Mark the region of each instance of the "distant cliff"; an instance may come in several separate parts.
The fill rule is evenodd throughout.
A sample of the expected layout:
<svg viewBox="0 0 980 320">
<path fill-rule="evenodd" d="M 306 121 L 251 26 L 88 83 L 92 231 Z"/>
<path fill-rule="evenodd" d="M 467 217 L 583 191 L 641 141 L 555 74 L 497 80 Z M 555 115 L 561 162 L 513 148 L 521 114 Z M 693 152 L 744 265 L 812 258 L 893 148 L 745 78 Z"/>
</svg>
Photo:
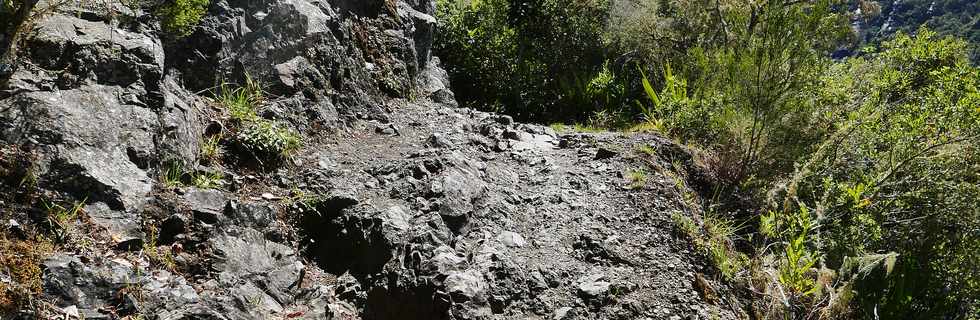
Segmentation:
<svg viewBox="0 0 980 320">
<path fill-rule="evenodd" d="M 943 35 L 955 36 L 966 40 L 971 46 L 971 59 L 974 64 L 980 62 L 980 1 L 972 0 L 869 0 L 852 2 L 852 8 L 857 14 L 858 18 L 853 21 L 861 43 L 874 45 L 888 39 L 897 32 L 913 33 L 921 26 L 925 26 Z"/>
</svg>

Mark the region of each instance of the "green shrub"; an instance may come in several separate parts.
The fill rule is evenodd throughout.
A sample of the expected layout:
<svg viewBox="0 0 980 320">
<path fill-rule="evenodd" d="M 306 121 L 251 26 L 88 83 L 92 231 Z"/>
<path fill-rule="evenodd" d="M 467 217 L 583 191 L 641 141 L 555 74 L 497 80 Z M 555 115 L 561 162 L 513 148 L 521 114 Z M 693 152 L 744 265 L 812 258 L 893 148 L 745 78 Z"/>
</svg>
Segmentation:
<svg viewBox="0 0 980 320">
<path fill-rule="evenodd" d="M 820 238 L 809 241 L 830 267 L 843 266 L 846 261 L 889 252 L 898 253 L 891 273 L 856 279 L 853 285 L 858 313 L 870 316 L 873 309 L 884 319 L 913 314 L 925 319 L 964 316 L 963 311 L 978 307 L 980 292 L 980 237 L 979 184 L 980 142 L 980 70 L 967 64 L 966 48 L 961 42 L 939 37 L 923 28 L 914 36 L 900 35 L 883 46 L 885 51 L 843 63 L 827 74 L 846 86 L 826 86 L 819 93 L 823 102 L 838 102 L 814 111 L 819 122 L 833 123 L 832 132 L 815 151 L 806 157 L 785 189 L 782 204 L 775 205 L 781 214 L 795 211 L 794 198 L 814 209 Z"/>
<path fill-rule="evenodd" d="M 465 106 L 508 112 L 524 119 L 542 119 L 610 128 L 641 114 L 645 121 L 630 130 L 658 132 L 705 150 L 704 163 L 715 195 L 709 198 L 680 187 L 685 204 L 708 213 L 700 226 L 690 217 L 675 215 L 676 222 L 727 279 L 735 281 L 748 259 L 734 248 L 754 245 L 753 272 L 764 276 L 754 295 L 779 319 L 810 315 L 848 314 L 866 318 L 980 318 L 980 239 L 980 104 L 980 71 L 968 63 L 969 45 L 921 29 L 915 36 L 899 35 L 878 49 L 865 49 L 859 56 L 836 61 L 829 59 L 832 52 L 852 41 L 846 9 L 851 2 L 834 0 L 738 2 L 659 0 L 562 2 L 543 0 L 516 8 L 517 0 L 442 0 L 438 11 L 443 27 L 435 51 L 446 60 L 455 90 Z M 764 237 L 742 234 L 732 226 L 752 223 Z"/>
<path fill-rule="evenodd" d="M 584 120 L 595 108 L 593 103 L 584 103 L 581 98 L 590 95 L 586 90 L 594 77 L 603 72 L 602 65 L 605 60 L 601 34 L 605 12 L 605 1 L 574 1 L 548 0 L 531 2 L 512 0 L 439 0 L 437 13 L 440 23 L 434 50 L 445 62 L 453 84 L 453 89 L 463 106 L 506 112 L 520 119 L 557 120 Z"/>
<path fill-rule="evenodd" d="M 257 157 L 283 159 L 291 156 L 301 145 L 301 139 L 299 135 L 290 129 L 282 127 L 281 125 L 263 119 L 245 124 L 238 132 L 237 137 L 239 144 L 244 148 L 254 153 Z"/>
<path fill-rule="evenodd" d="M 835 9 L 831 0 L 800 2 L 774 0 L 765 2 L 758 9 L 735 5 L 722 11 L 724 20 L 740 24 L 725 35 L 725 41 L 717 40 L 713 31 L 695 29 L 709 37 L 684 40 L 686 50 L 677 53 L 672 63 L 663 63 L 661 75 L 650 79 L 644 70 L 640 70 L 641 86 L 646 96 L 639 107 L 652 128 L 685 142 L 692 142 L 718 154 L 726 166 L 716 176 L 730 187 L 758 178 L 767 178 L 791 170 L 793 163 L 807 151 L 819 134 L 807 131 L 808 127 L 800 124 L 809 122 L 808 101 L 806 92 L 830 62 L 826 56 L 844 36 L 846 29 L 846 17 Z M 680 19 L 690 19 L 685 24 L 716 19 L 711 17 L 688 17 L 684 14 L 674 13 Z"/>
<path fill-rule="evenodd" d="M 206 13 L 210 4 L 210 0 L 171 0 L 165 4 L 156 11 L 156 15 L 160 18 L 162 28 L 167 32 L 178 37 L 183 37 L 191 34 L 196 26 Z"/>
</svg>

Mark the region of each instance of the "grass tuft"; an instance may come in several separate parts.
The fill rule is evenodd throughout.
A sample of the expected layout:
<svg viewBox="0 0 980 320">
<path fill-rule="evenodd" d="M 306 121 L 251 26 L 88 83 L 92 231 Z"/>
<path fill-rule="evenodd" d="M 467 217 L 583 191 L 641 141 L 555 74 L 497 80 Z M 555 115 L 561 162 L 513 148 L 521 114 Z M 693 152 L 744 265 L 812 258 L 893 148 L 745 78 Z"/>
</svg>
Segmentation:
<svg viewBox="0 0 980 320">
<path fill-rule="evenodd" d="M 153 226 L 147 227 L 147 241 L 144 243 L 143 252 L 152 264 L 171 271 L 176 271 L 176 262 L 172 251 L 168 248 L 161 249 L 158 245 L 159 233 L 158 229 Z"/>
<path fill-rule="evenodd" d="M 219 103 L 228 109 L 232 120 L 240 122 L 248 122 L 257 120 L 258 118 L 256 111 L 261 104 L 265 101 L 265 94 L 260 83 L 247 74 L 244 87 L 232 88 L 229 84 L 225 83 L 220 84 L 217 96 Z"/>
<path fill-rule="evenodd" d="M 55 203 L 41 200 L 48 217 L 52 219 L 59 225 L 63 226 L 71 222 L 76 219 L 84 206 L 86 200 L 75 203 L 69 208 L 63 206 Z"/>
<path fill-rule="evenodd" d="M 652 157 L 657 155 L 657 153 L 656 149 L 649 145 L 643 144 L 645 145 L 642 145 L 637 148 L 637 152 L 638 152 L 647 156 Z"/>
<path fill-rule="evenodd" d="M 216 135 L 203 139 L 201 143 L 200 156 L 201 159 L 206 162 L 217 162 L 221 157 L 224 151 L 220 143 L 222 137 L 219 135 Z"/>
<path fill-rule="evenodd" d="M 185 172 L 183 164 L 178 161 L 172 161 L 166 166 L 165 170 L 161 176 L 161 180 L 167 187 L 171 188 L 178 187 L 183 185 L 183 179 Z"/>
<path fill-rule="evenodd" d="M 639 189 L 643 188 L 646 184 L 647 180 L 647 173 L 642 169 L 633 169 L 628 171 L 627 176 L 629 182 L 628 189 Z"/>
</svg>

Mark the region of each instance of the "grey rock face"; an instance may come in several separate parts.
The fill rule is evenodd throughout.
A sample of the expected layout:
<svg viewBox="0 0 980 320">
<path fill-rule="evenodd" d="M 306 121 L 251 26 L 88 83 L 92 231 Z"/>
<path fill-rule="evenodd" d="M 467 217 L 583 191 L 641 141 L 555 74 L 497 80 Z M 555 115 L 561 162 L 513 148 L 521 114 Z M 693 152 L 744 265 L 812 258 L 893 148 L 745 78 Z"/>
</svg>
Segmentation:
<svg viewBox="0 0 980 320">
<path fill-rule="evenodd" d="M 111 210 L 105 203 L 101 203 L 88 204 L 84 209 L 85 213 L 92 219 L 94 224 L 98 225 L 106 229 L 109 233 L 109 237 L 118 248 L 126 250 L 136 250 L 142 248 L 144 235 L 141 226 L 142 222 L 137 215 L 128 214 L 124 212 Z"/>
<path fill-rule="evenodd" d="M 448 74 L 442 67 L 441 62 L 438 57 L 432 57 L 429 63 L 431 67 L 424 69 L 420 75 L 419 84 L 422 92 L 435 102 L 445 104 L 452 106 L 457 106 L 454 94 L 450 88 L 449 78 Z"/>
<path fill-rule="evenodd" d="M 19 69 L 11 78 L 9 85 L 12 89 L 35 90 L 72 89 L 94 84 L 124 88 L 127 94 L 121 94 L 122 101 L 145 107 L 153 104 L 151 92 L 157 90 L 164 68 L 164 53 L 160 40 L 154 36 L 121 28 L 117 25 L 108 25 L 100 21 L 92 21 L 81 18 L 80 10 L 78 16 L 67 14 L 55 14 L 38 25 L 36 36 L 30 38 L 21 50 L 21 55 L 32 63 Z"/>
<path fill-rule="evenodd" d="M 609 293 L 610 289 L 611 283 L 605 280 L 605 275 L 598 273 L 587 275 L 578 280 L 579 284 L 578 285 L 579 293 L 589 299 L 603 299 Z"/>
<path fill-rule="evenodd" d="M 514 232 L 506 231 L 497 236 L 497 240 L 503 244 L 508 247 L 523 247 L 527 245 L 526 241 L 521 235 Z"/>
<path fill-rule="evenodd" d="M 47 300 L 65 306 L 75 306 L 87 319 L 98 318 L 110 318 L 114 316 L 108 311 L 115 311 L 117 317 L 139 313 L 139 308 L 161 308 L 197 302 L 199 297 L 193 288 L 181 277 L 176 277 L 165 271 L 149 273 L 143 268 L 122 259 L 104 260 L 84 262 L 76 256 L 58 254 L 47 259 L 44 263 L 44 283 Z"/>
<path fill-rule="evenodd" d="M 224 193 L 214 190 L 204 190 L 192 188 L 183 195 L 184 202 L 188 205 L 196 220 L 209 224 L 215 224 L 219 222 L 228 201 Z"/>
<path fill-rule="evenodd" d="M 78 89 L 50 92 L 30 92 L 0 101 L 0 126 L 3 142 L 11 144 L 43 144 L 47 150 L 45 162 L 50 164 L 41 179 L 61 189 L 74 193 L 93 201 L 106 202 L 112 209 L 131 211 L 141 206 L 151 188 L 151 181 L 146 172 L 137 165 L 130 156 L 142 152 L 152 152 L 155 116 L 149 109 L 127 104 L 116 98 L 125 92 L 117 87 L 106 87 L 95 85 Z"/>
<path fill-rule="evenodd" d="M 402 2 L 358 1 L 263 0 L 247 2 L 221 2 L 216 6 L 221 15 L 206 18 L 197 32 L 167 51 L 190 87 L 204 89 L 222 81 L 242 84 L 247 75 L 265 84 L 271 94 L 286 97 L 298 97 L 305 100 L 300 110 L 285 110 L 298 116 L 294 124 L 304 129 L 309 121 L 330 121 L 331 112 L 318 110 L 315 106 L 327 104 L 336 107 L 342 117 L 373 118 L 382 116 L 382 93 L 404 97 L 415 86 L 418 75 L 428 64 L 435 23 L 431 15 L 418 9 L 432 7 L 427 0 L 415 5 L 407 5 Z"/>
</svg>

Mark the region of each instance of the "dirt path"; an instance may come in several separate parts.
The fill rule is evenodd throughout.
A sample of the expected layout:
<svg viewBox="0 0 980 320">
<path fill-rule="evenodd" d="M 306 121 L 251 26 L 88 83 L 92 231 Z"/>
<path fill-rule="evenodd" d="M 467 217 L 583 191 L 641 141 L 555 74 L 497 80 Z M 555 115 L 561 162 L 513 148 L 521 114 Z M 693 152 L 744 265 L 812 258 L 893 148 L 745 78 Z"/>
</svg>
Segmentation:
<svg viewBox="0 0 980 320">
<path fill-rule="evenodd" d="M 513 123 L 509 118 L 467 110 L 405 104 L 394 109 L 390 123 L 360 122 L 347 132 L 333 135 L 304 150 L 296 180 L 313 176 L 327 179 L 306 179 L 303 185 L 321 187 L 326 193 L 351 197 L 359 203 L 347 216 L 381 216 L 383 238 L 390 240 L 394 259 L 381 266 L 356 271 L 364 288 L 368 305 L 385 309 L 366 312 L 382 318 L 416 310 L 399 302 L 418 299 L 416 290 L 420 283 L 446 295 L 456 318 L 563 318 L 574 319 L 699 318 L 734 318 L 726 306 L 694 289 L 695 273 L 709 273 L 685 240 L 675 232 L 670 214 L 685 211 L 673 179 L 659 167 L 650 167 L 650 156 L 637 151 L 644 144 L 656 149 L 666 142 L 652 135 L 556 133 L 548 127 Z M 387 228 L 387 224 L 397 224 L 389 213 L 394 206 L 405 212 L 406 228 L 414 228 L 407 237 L 400 228 Z M 367 241 L 347 247 L 356 256 L 377 254 Z M 418 236 L 425 233 L 437 235 L 432 239 Z"/>
</svg>

